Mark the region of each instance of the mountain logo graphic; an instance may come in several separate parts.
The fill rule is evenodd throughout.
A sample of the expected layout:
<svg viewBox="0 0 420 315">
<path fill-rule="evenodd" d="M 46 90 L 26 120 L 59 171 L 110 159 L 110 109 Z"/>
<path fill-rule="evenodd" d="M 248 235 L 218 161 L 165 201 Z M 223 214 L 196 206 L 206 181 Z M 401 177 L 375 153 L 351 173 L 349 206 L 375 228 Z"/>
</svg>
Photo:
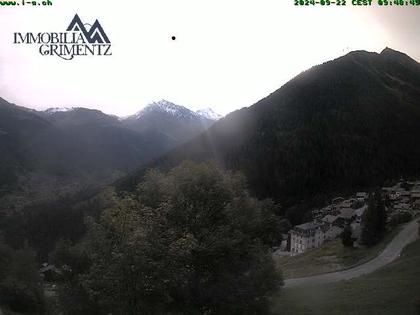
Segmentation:
<svg viewBox="0 0 420 315">
<path fill-rule="evenodd" d="M 112 56 L 112 45 L 107 35 L 97 19 L 92 25 L 83 22 L 76 13 L 66 31 L 60 31 L 56 32 L 52 31 L 40 32 L 35 33 L 31 32 L 15 32 L 13 38 L 13 43 L 17 45 L 34 45 L 38 46 L 38 51 L 41 56 L 57 56 L 65 60 L 72 60 L 76 57 L 89 56 Z"/>
<path fill-rule="evenodd" d="M 110 44 L 110 41 L 104 30 L 98 20 L 95 21 L 93 25 L 83 23 L 77 13 L 66 30 L 69 32 L 81 32 L 84 36 L 88 43 L 93 44 Z"/>
</svg>

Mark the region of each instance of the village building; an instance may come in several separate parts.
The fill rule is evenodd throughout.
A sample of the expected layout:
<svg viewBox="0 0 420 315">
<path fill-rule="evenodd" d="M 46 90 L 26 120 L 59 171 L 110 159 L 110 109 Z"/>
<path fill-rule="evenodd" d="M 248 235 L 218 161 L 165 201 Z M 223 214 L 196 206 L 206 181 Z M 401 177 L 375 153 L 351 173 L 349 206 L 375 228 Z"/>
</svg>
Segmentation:
<svg viewBox="0 0 420 315">
<path fill-rule="evenodd" d="M 367 192 L 358 192 L 356 195 L 356 199 L 360 202 L 364 202 L 368 199 L 369 195 Z"/>
<path fill-rule="evenodd" d="M 343 208 L 345 209 L 341 209 L 340 214 L 337 216 L 336 225 L 342 228 L 351 223 L 356 217 L 356 210 L 351 208 Z"/>
<path fill-rule="evenodd" d="M 364 214 L 368 208 L 369 193 L 365 192 L 358 192 L 355 197 L 346 199 L 342 197 L 338 197 L 332 200 L 331 204 L 319 209 L 312 211 L 314 221 L 296 226 L 289 232 L 289 236 L 287 249 L 293 254 L 303 253 L 308 249 L 319 247 L 325 242 L 333 240 L 339 237 L 346 226 L 350 226 L 352 230 L 352 235 L 357 245 L 360 240 Z M 386 210 L 387 208 L 387 220 L 389 221 L 393 214 L 408 212 L 414 216 L 419 215 L 420 207 L 420 180 L 415 185 L 411 185 L 411 190 L 407 190 L 402 187 L 402 182 L 390 187 L 382 187 L 382 197 L 387 199 Z"/>
<path fill-rule="evenodd" d="M 329 228 L 337 221 L 338 217 L 333 215 L 327 215 L 321 219 L 321 222 L 324 224 L 328 225 Z"/>
<path fill-rule="evenodd" d="M 294 229 L 290 231 L 290 249 L 292 253 L 303 253 L 308 249 L 315 248 L 320 246 L 324 243 L 325 239 L 325 234 L 322 228 L 322 225 L 312 222 L 302 224 L 294 227 Z"/>
</svg>

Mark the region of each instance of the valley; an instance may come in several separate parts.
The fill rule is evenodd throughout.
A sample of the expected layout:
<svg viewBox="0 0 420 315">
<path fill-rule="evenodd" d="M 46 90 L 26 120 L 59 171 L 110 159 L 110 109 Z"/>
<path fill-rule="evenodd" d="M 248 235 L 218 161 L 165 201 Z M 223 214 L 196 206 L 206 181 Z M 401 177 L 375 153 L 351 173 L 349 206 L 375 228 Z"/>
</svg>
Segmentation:
<svg viewBox="0 0 420 315">
<path fill-rule="evenodd" d="M 407 288 L 416 286 L 405 275 L 415 275 L 416 252 L 418 229 L 416 220 L 406 224 L 418 215 L 420 162 L 420 64 L 403 53 L 387 48 L 380 53 L 354 51 L 303 72 L 256 104 L 233 112 L 222 118 L 210 109 L 194 111 L 164 100 L 152 103 L 133 115 L 123 118 L 80 107 L 37 111 L 15 105 L 0 98 L 0 254 L 0 293 L 4 298 L 0 302 L 19 312 L 89 314 L 265 314 L 272 308 L 274 314 L 308 313 L 314 307 L 322 314 L 331 298 L 338 300 L 337 312 L 359 312 L 359 308 L 344 301 L 338 290 L 344 290 L 356 300 L 363 300 L 358 293 L 391 280 L 383 271 L 400 276 L 404 303 L 415 296 Z M 369 300 L 363 310 L 378 311 L 383 309 L 380 296 Z M 378 292 L 388 299 L 398 297 L 400 292 L 389 288 Z M 55 288 L 55 295 L 44 298 L 43 283 Z M 280 248 L 283 254 L 273 260 L 273 252 Z M 414 304 L 407 305 L 403 309 L 411 313 Z"/>
</svg>

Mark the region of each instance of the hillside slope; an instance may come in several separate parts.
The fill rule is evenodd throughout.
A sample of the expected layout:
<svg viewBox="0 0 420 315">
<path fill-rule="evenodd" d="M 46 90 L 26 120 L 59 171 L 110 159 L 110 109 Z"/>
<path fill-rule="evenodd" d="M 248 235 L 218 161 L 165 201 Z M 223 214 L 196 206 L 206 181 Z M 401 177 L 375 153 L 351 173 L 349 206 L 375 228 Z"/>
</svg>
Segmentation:
<svg viewBox="0 0 420 315">
<path fill-rule="evenodd" d="M 29 201 L 38 200 L 74 192 L 89 186 L 104 185 L 113 181 L 143 164 L 167 152 L 176 146 L 203 132 L 213 122 L 185 108 L 181 108 L 194 115 L 194 124 L 191 124 L 190 119 L 182 119 L 174 115 L 166 115 L 154 109 L 150 110 L 144 121 L 136 121 L 138 128 L 130 128 L 125 120 L 86 108 L 52 109 L 42 112 L 19 107 L 0 98 L 0 199 L 0 210 L 18 206 Z M 151 125 L 151 115 L 157 120 Z M 166 127 L 163 133 L 161 124 Z"/>
<path fill-rule="evenodd" d="M 387 266 L 371 274 L 356 279 L 336 283 L 286 289 L 282 290 L 280 296 L 273 301 L 273 314 L 358 314 L 411 314 L 416 315 L 420 310 L 420 284 L 418 280 L 420 276 L 420 242 L 419 240 L 405 248 L 398 260 Z"/>
<path fill-rule="evenodd" d="M 147 166 L 167 169 L 185 159 L 196 160 L 214 159 L 228 169 L 240 170 L 244 172 L 254 193 L 259 197 L 271 197 L 290 205 L 300 200 L 326 197 L 332 194 L 380 184 L 386 179 L 420 175 L 420 65 L 408 56 L 387 48 L 381 54 L 357 51 L 337 59 L 315 67 L 299 75 L 272 94 L 251 107 L 234 112 L 216 123 L 201 136 L 167 154 Z M 144 172 L 145 168 L 117 183 L 121 190 L 132 189 Z"/>
</svg>

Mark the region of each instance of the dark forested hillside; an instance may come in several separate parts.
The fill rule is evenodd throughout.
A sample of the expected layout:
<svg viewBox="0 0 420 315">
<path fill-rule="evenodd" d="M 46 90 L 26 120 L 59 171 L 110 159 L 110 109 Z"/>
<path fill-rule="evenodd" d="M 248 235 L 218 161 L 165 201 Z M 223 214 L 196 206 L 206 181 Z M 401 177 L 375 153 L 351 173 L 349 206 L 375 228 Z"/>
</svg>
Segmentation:
<svg viewBox="0 0 420 315">
<path fill-rule="evenodd" d="M 272 94 L 251 107 L 233 113 L 218 122 L 202 135 L 148 165 L 152 167 L 168 168 L 185 159 L 196 160 L 214 159 L 228 169 L 240 170 L 244 172 L 254 193 L 259 197 L 271 197 L 290 205 L 300 200 L 326 196 L 332 193 L 343 192 L 379 184 L 387 179 L 420 174 L 420 65 L 408 56 L 387 48 L 381 54 L 357 51 L 335 60 L 315 67 L 299 75 Z M 135 174 L 117 183 L 120 189 L 131 190 L 145 171 L 140 170 Z"/>
<path fill-rule="evenodd" d="M 23 154 L 22 148 L 47 129 L 51 125 L 44 119 L 23 108 L 12 105 L 0 98 L 0 195 L 5 193 L 9 189 L 17 182 L 17 174 L 22 168 L 30 162 Z"/>
</svg>

